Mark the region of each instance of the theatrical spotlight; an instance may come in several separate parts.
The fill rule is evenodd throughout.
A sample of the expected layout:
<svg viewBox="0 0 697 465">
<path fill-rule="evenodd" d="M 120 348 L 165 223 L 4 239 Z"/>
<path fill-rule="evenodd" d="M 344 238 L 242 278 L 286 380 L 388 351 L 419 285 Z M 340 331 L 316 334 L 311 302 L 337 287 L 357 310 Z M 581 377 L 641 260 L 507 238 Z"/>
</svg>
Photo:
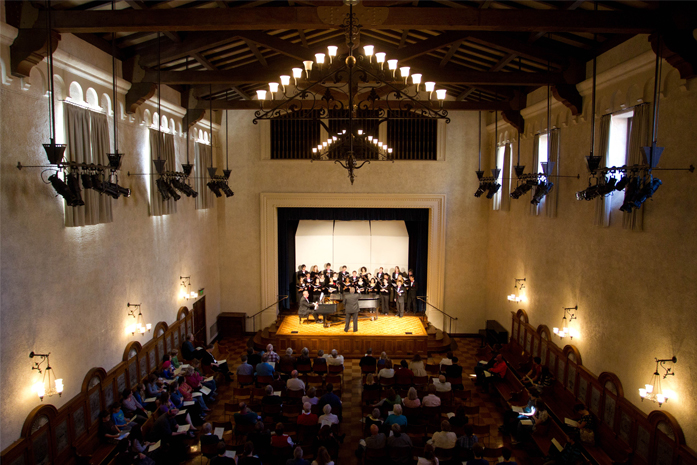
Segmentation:
<svg viewBox="0 0 697 465">
<path fill-rule="evenodd" d="M 215 197 L 221 197 L 222 193 L 220 192 L 220 188 L 217 181 L 209 181 L 207 184 L 208 188 L 217 196 Z"/>
<path fill-rule="evenodd" d="M 488 191 L 486 197 L 487 199 L 491 199 L 501 187 L 501 184 L 500 184 L 495 181 L 491 183 L 489 183 Z"/>
<path fill-rule="evenodd" d="M 620 210 L 628 213 L 632 211 L 634 204 L 633 200 L 639 191 L 641 187 L 641 180 L 638 176 L 634 176 L 630 178 L 630 179 L 625 190 L 625 198 Z"/>
<path fill-rule="evenodd" d="M 125 197 L 130 197 L 132 191 L 128 188 L 125 188 L 115 183 L 107 182 L 102 182 L 102 188 L 101 192 L 112 197 L 112 198 L 117 199 L 122 195 Z"/>
<path fill-rule="evenodd" d="M 228 198 L 234 196 L 234 193 L 225 182 L 220 181 L 218 184 L 219 187 Z"/>
<path fill-rule="evenodd" d="M 92 175 L 88 173 L 83 173 L 79 176 L 81 177 L 82 185 L 84 189 L 91 189 L 93 188 L 92 179 Z"/>
<path fill-rule="evenodd" d="M 630 179 L 630 175 L 625 174 L 615 185 L 615 190 L 618 191 L 624 190 L 625 188 L 628 184 Z"/>
<path fill-rule="evenodd" d="M 192 187 L 176 178 L 171 181 L 172 186 L 184 194 L 188 197 L 194 197 L 194 198 L 198 196 L 198 192 L 195 191 Z"/>
<path fill-rule="evenodd" d="M 598 185 L 593 185 L 595 186 L 590 186 L 584 190 L 580 191 L 576 193 L 576 200 L 584 200 L 589 201 L 599 196 Z"/>
<path fill-rule="evenodd" d="M 479 198 L 487 189 L 487 187 L 488 183 L 480 183 L 478 188 L 474 194 L 475 197 Z"/>
<path fill-rule="evenodd" d="M 159 178 L 156 182 L 157 187 L 159 192 L 162 197 L 163 201 L 167 201 L 170 197 L 169 190 L 167 189 L 167 185 L 163 178 Z"/>
<path fill-rule="evenodd" d="M 103 183 L 99 174 L 93 174 L 92 173 L 91 178 L 92 189 L 101 192 L 103 192 Z M 83 181 L 83 185 L 85 185 L 84 183 Z"/>
<path fill-rule="evenodd" d="M 526 182 L 517 187 L 512 193 L 511 191 L 510 197 L 514 199 L 517 199 L 524 194 L 531 190 L 532 186 L 532 185 Z"/>
<path fill-rule="evenodd" d="M 531 201 L 531 204 L 535 205 L 539 205 L 541 201 L 551 190 L 554 185 L 552 182 L 547 182 L 541 181 L 539 185 L 536 188 L 535 192 Z"/>
<path fill-rule="evenodd" d="M 597 191 L 600 196 L 605 196 L 611 193 L 616 190 L 617 179 L 613 177 L 608 178 L 610 179 L 605 179 L 604 182 L 599 184 Z"/>
<path fill-rule="evenodd" d="M 643 186 L 639 187 L 641 181 L 639 178 L 635 178 L 637 181 L 632 180 L 629 184 L 623 205 L 619 209 L 628 213 L 632 211 L 632 207 L 638 209 L 647 199 L 651 197 L 662 183 L 660 179 L 655 178 L 651 177 L 644 179 Z"/>
<path fill-rule="evenodd" d="M 68 205 L 72 207 L 79 206 L 76 198 L 74 194 L 66 183 L 58 177 L 57 173 L 48 177 L 48 180 L 56 192 L 64 198 Z"/>
<path fill-rule="evenodd" d="M 82 198 L 81 193 L 79 178 L 77 174 L 71 171 L 67 178 L 67 182 L 68 186 L 75 197 L 76 201 L 76 206 L 84 206 L 85 204 Z"/>
<path fill-rule="evenodd" d="M 163 181 L 164 187 L 167 191 L 169 195 L 173 198 L 175 202 L 181 199 L 181 197 L 168 181 L 164 180 Z"/>
</svg>

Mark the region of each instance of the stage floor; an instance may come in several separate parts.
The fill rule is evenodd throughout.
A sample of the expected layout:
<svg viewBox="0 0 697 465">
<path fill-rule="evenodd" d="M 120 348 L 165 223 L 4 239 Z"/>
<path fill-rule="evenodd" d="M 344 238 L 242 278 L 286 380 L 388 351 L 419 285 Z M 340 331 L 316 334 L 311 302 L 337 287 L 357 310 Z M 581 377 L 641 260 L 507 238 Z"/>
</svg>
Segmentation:
<svg viewBox="0 0 697 465">
<path fill-rule="evenodd" d="M 340 335 L 345 336 L 427 336 L 421 318 L 414 316 L 405 316 L 401 318 L 394 316 L 379 316 L 376 321 L 364 320 L 358 320 L 358 332 L 354 333 L 351 325 L 348 334 L 344 332 L 344 322 L 334 322 L 330 327 L 326 328 L 321 324 L 317 324 L 311 318 L 300 323 L 298 316 L 285 316 L 276 334 L 280 336 L 336 336 Z"/>
</svg>

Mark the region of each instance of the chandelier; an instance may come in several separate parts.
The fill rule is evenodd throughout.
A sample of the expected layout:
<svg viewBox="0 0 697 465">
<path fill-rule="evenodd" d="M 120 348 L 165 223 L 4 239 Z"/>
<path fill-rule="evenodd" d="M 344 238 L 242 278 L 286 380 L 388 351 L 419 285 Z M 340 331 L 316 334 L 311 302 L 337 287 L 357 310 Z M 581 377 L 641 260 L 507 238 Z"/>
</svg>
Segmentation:
<svg viewBox="0 0 697 465">
<path fill-rule="evenodd" d="M 560 328 L 556 327 L 553 328 L 553 333 L 560 337 L 561 340 L 568 336 L 571 339 L 580 335 L 579 331 L 571 326 L 572 322 L 577 319 L 575 313 L 578 309 L 577 305 L 574 307 L 565 307 L 563 316 L 561 326 Z M 570 317 L 567 320 L 567 315 Z"/>
<path fill-rule="evenodd" d="M 136 332 L 142 335 L 147 331 L 151 331 L 152 326 L 151 323 L 145 323 L 141 310 L 141 304 L 135 304 L 127 303 L 127 308 L 133 307 L 137 308 L 138 313 L 136 314 L 136 310 L 130 310 L 127 316 L 133 316 L 136 321 L 131 325 L 127 326 L 126 331 L 132 333 L 134 336 Z"/>
<path fill-rule="evenodd" d="M 399 66 L 397 59 L 388 59 L 385 52 L 375 52 L 374 45 L 364 45 L 362 54 L 355 53 L 361 28 L 353 11 L 354 2 L 346 0 L 350 10 L 341 27 L 344 32 L 348 52 L 337 59 L 339 46 L 327 46 L 327 53 L 316 53 L 314 61 L 308 60 L 303 62 L 303 68 L 292 68 L 295 92 L 289 92 L 291 75 L 280 75 L 280 87 L 278 82 L 269 82 L 271 108 L 265 109 L 267 90 L 257 90 L 257 96 L 261 109 L 255 112 L 254 125 L 260 120 L 269 120 L 292 114 L 295 120 L 317 121 L 326 131 L 329 137 L 312 148 L 311 161 L 332 160 L 348 171 L 348 176 L 352 185 L 355 178 L 355 171 L 372 161 L 394 161 L 395 152 L 385 141 L 379 140 L 373 132 L 382 123 L 393 120 L 420 120 L 424 118 L 450 120 L 442 105 L 446 97 L 446 89 L 436 89 L 436 83 L 432 81 L 424 82 L 422 92 L 422 74 L 412 74 L 409 66 Z M 338 128 L 331 121 L 345 121 L 347 126 Z M 275 100 L 280 88 L 283 98 Z"/>
<path fill-rule="evenodd" d="M 651 377 L 650 383 L 639 389 L 641 400 L 647 399 L 659 404 L 659 407 L 670 398 L 675 396 L 672 390 L 662 390 L 661 385 L 661 379 L 665 379 L 669 375 L 674 376 L 675 374 L 670 367 L 666 367 L 665 364 L 669 362 L 677 363 L 677 359 L 674 355 L 671 359 L 655 359 L 656 363 L 656 368 Z M 662 376 L 659 372 L 659 365 L 666 372 Z"/>
<path fill-rule="evenodd" d="M 62 378 L 57 378 L 55 373 L 50 365 L 49 357 L 50 353 L 44 354 L 36 353 L 32 351 L 29 355 L 30 358 L 40 357 L 40 361 L 34 363 L 32 370 L 37 370 L 40 375 L 42 372 L 41 366 L 45 361 L 46 365 L 43 371 L 43 379 L 35 384 L 35 390 L 41 401 L 42 401 L 45 396 L 51 397 L 56 394 L 60 397 L 64 389 L 63 380 Z"/>
<path fill-rule="evenodd" d="M 521 291 L 526 288 L 525 284 L 526 278 L 515 278 L 515 284 L 514 288 L 519 290 L 518 296 L 514 293 L 507 296 L 508 301 L 514 302 L 518 303 L 523 302 L 526 300 L 524 295 Z"/>
</svg>

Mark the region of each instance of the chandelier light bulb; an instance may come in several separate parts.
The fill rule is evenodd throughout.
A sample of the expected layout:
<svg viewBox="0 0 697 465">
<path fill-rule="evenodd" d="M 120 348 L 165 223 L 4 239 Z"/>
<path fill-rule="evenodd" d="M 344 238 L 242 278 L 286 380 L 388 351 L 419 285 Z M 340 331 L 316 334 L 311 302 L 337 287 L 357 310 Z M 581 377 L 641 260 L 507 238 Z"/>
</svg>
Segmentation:
<svg viewBox="0 0 697 465">
<path fill-rule="evenodd" d="M 152 325 L 149 323 L 147 323 L 146 326 L 147 331 L 151 331 Z"/>
<path fill-rule="evenodd" d="M 641 388 L 640 387 L 639 392 L 640 396 L 642 399 L 646 397 L 647 395 L 647 393 L 645 389 Z"/>
<path fill-rule="evenodd" d="M 413 74 L 412 76 L 411 74 L 413 84 L 417 86 L 417 89 L 421 82 L 422 74 Z"/>
<path fill-rule="evenodd" d="M 560 333 L 559 332 L 559 328 L 555 327 L 553 329 L 553 333 L 556 334 Z"/>
<path fill-rule="evenodd" d="M 312 149 L 313 154 L 316 154 L 317 153 L 317 149 L 318 148 L 314 147 Z"/>
<path fill-rule="evenodd" d="M 141 325 L 140 329 L 140 333 L 143 334 L 147 331 L 146 330 L 144 326 L 143 328 Z"/>
<path fill-rule="evenodd" d="M 280 79 L 282 86 L 288 86 L 290 82 L 290 76 L 286 75 L 282 75 L 281 74 Z"/>
<path fill-rule="evenodd" d="M 434 91 L 436 82 L 428 81 L 426 82 L 425 83 L 425 90 L 430 93 L 431 93 Z"/>
<path fill-rule="evenodd" d="M 346 130 L 344 130 L 346 129 L 342 130 L 342 134 L 346 134 Z"/>
<path fill-rule="evenodd" d="M 272 95 L 278 91 L 279 83 L 275 82 L 270 82 L 269 85 L 269 89 Z"/>
<path fill-rule="evenodd" d="M 337 136 L 332 136 L 332 140 L 335 141 L 337 140 Z"/>
<path fill-rule="evenodd" d="M 376 61 L 379 65 L 380 63 L 380 68 L 382 69 L 386 57 L 386 53 L 382 52 L 377 52 L 379 53 L 375 53 Z"/>
<path fill-rule="evenodd" d="M 653 385 L 649 384 L 645 384 L 646 392 L 649 394 L 653 392 Z"/>
<path fill-rule="evenodd" d="M 258 100 L 261 101 L 265 100 L 267 91 L 265 90 L 258 90 L 256 91 Z"/>
<path fill-rule="evenodd" d="M 334 62 L 333 61 L 333 56 L 334 58 L 337 54 L 338 48 L 337 46 L 329 46 L 327 47 L 328 53 L 329 58 L 330 56 L 330 63 Z"/>
<path fill-rule="evenodd" d="M 396 73 L 397 66 L 398 64 L 398 60 L 394 59 L 392 59 L 387 61 L 388 63 L 388 69 L 393 71 L 393 78 L 395 77 Z"/>
<path fill-rule="evenodd" d="M 659 404 L 660 405 L 666 401 L 665 395 L 661 394 L 657 394 L 656 396 L 656 400 Z"/>
<path fill-rule="evenodd" d="M 312 71 L 312 67 L 314 62 L 310 60 L 305 60 L 307 61 L 303 61 L 306 73 L 307 78 L 309 79 L 310 73 Z"/>
<path fill-rule="evenodd" d="M 194 291 L 192 291 L 190 295 L 191 297 L 192 298 L 196 298 L 198 294 Z"/>
<path fill-rule="evenodd" d="M 55 382 L 55 387 L 56 391 L 59 395 L 60 396 L 64 390 L 63 379 L 56 379 Z"/>
<path fill-rule="evenodd" d="M 387 150 L 390 155 L 393 151 L 393 150 L 392 148 L 388 148 Z"/>
<path fill-rule="evenodd" d="M 357 131 L 358 135 L 362 135 L 363 134 L 363 130 L 362 129 L 358 129 Z"/>
<path fill-rule="evenodd" d="M 437 99 L 441 101 L 445 99 L 447 91 L 446 89 L 439 89 L 437 90 L 436 91 Z"/>
<path fill-rule="evenodd" d="M 368 136 L 368 141 L 372 141 L 373 140 L 373 136 Z"/>
<path fill-rule="evenodd" d="M 315 58 L 318 65 L 320 65 L 324 64 L 325 58 L 325 54 L 323 53 L 317 53 L 316 55 L 315 53 Z"/>
<path fill-rule="evenodd" d="M 304 71 L 300 68 L 292 68 L 292 72 L 294 80 L 295 86 L 297 86 L 297 79 L 302 77 L 302 71 Z"/>
<path fill-rule="evenodd" d="M 43 381 L 41 382 L 37 382 L 35 386 L 35 389 L 37 393 L 37 394 L 42 401 L 45 395 L 45 387 Z"/>
<path fill-rule="evenodd" d="M 400 73 L 403 78 L 408 78 L 410 73 L 410 67 L 400 67 Z"/>
<path fill-rule="evenodd" d="M 374 46 L 372 45 L 367 45 L 363 47 L 364 51 L 364 53 L 368 58 L 369 56 L 369 62 L 373 61 L 372 60 L 372 56 L 374 51 Z"/>
<path fill-rule="evenodd" d="M 322 143 L 322 147 L 325 148 L 327 147 L 327 142 L 325 141 L 323 142 Z"/>
</svg>

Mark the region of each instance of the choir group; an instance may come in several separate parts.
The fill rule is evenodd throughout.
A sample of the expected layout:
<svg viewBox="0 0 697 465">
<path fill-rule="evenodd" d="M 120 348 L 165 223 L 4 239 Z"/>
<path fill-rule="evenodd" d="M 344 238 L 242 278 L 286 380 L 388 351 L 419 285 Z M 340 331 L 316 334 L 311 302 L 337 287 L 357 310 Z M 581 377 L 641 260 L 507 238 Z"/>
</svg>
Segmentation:
<svg viewBox="0 0 697 465">
<path fill-rule="evenodd" d="M 390 305 L 393 301 L 400 317 L 406 311 L 416 312 L 418 307 L 416 298 L 418 286 L 413 272 L 410 268 L 406 274 L 401 272 L 399 266 L 395 266 L 391 274 L 386 273 L 381 266 L 375 274 L 369 273 L 365 266 L 361 267 L 359 273 L 355 270 L 349 273 L 346 266 L 342 266 L 340 271 L 332 270 L 331 264 L 327 263 L 322 271 L 315 265 L 308 271 L 306 265 L 301 265 L 297 275 L 298 302 L 302 297 L 303 292 L 308 291 L 311 301 L 316 301 L 323 294 L 331 300 L 335 300 L 350 288 L 360 295 L 378 298 L 381 312 L 387 315 Z"/>
</svg>

